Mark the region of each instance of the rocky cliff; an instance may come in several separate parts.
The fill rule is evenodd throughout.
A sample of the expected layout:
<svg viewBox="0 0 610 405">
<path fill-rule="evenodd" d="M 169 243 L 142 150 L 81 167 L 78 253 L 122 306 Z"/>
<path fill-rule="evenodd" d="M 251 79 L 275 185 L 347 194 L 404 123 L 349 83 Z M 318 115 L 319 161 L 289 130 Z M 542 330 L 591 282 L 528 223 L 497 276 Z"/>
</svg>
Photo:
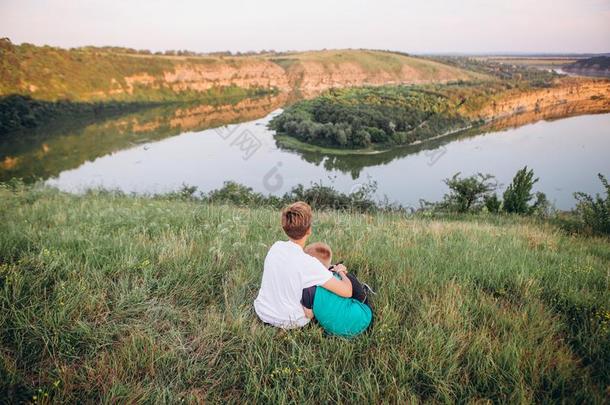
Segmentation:
<svg viewBox="0 0 610 405">
<path fill-rule="evenodd" d="M 14 45 L 4 39 L 0 44 L 0 97 L 12 94 L 28 95 L 35 99 L 52 101 L 62 99 L 73 101 L 144 101 L 193 100 L 216 97 L 224 93 L 245 95 L 249 92 L 270 90 L 310 97 L 332 87 L 338 87 L 400 83 L 423 83 L 478 78 L 479 74 L 426 59 L 382 51 L 348 50 L 324 51 L 232 57 L 206 56 L 193 57 L 128 54 L 96 49 L 66 49 L 28 45 Z"/>
<path fill-rule="evenodd" d="M 525 113 L 540 113 L 546 111 L 556 117 L 558 111 L 568 112 L 571 108 L 575 108 L 582 113 L 590 113 L 610 111 L 610 80 L 602 79 L 568 78 L 563 78 L 556 81 L 552 87 L 526 90 L 516 90 L 502 93 L 492 102 L 476 112 L 468 114 L 473 118 L 478 118 L 488 120 L 497 120 Z"/>
</svg>

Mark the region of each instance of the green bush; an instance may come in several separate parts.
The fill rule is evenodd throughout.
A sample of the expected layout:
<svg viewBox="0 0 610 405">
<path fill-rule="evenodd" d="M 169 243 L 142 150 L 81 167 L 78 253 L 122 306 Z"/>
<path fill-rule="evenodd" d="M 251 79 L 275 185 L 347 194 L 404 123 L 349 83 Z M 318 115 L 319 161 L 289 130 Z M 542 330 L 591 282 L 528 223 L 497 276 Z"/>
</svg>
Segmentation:
<svg viewBox="0 0 610 405">
<path fill-rule="evenodd" d="M 445 184 L 449 187 L 450 192 L 445 194 L 442 201 L 432 205 L 437 209 L 462 213 L 479 211 L 482 207 L 486 199 L 492 198 L 491 193 L 497 188 L 494 175 L 479 173 L 462 179 L 459 172 L 453 176 L 444 180 Z"/>
<path fill-rule="evenodd" d="M 599 173 L 598 176 L 604 188 L 606 196 L 604 197 L 598 194 L 594 197 L 582 192 L 577 192 L 573 195 L 578 201 L 575 212 L 580 220 L 582 226 L 589 231 L 596 233 L 610 235 L 610 186 L 605 176 Z"/>
<path fill-rule="evenodd" d="M 536 195 L 538 199 L 536 203 L 532 205 L 528 204 L 535 196 L 531 191 L 534 184 L 540 179 L 534 177 L 534 172 L 525 166 L 517 172 L 512 181 L 504 193 L 503 197 L 504 199 L 503 207 L 506 212 L 520 214 L 530 214 L 534 212 L 539 205 L 546 201 L 546 197 L 540 193 Z"/>
<path fill-rule="evenodd" d="M 320 183 L 314 183 L 310 186 L 306 187 L 300 184 L 294 187 L 282 196 L 266 195 L 255 191 L 251 188 L 228 180 L 221 188 L 195 196 L 196 187 L 184 186 L 177 192 L 159 196 L 157 198 L 168 198 L 185 200 L 196 199 L 212 203 L 226 203 L 239 206 L 250 207 L 260 207 L 265 206 L 278 208 L 295 201 L 305 201 L 317 210 L 345 210 L 363 212 L 377 211 L 383 208 L 381 204 L 376 203 L 373 198 L 378 185 L 374 182 L 369 182 L 349 193 L 342 193 L 329 186 L 325 186 Z"/>
<path fill-rule="evenodd" d="M 370 139 L 372 143 L 385 143 L 390 139 L 387 133 L 381 129 L 374 127 L 366 127 L 365 130 L 370 136 Z"/>
<path fill-rule="evenodd" d="M 360 211 L 374 211 L 381 207 L 372 199 L 377 187 L 376 183 L 372 182 L 364 185 L 357 190 L 347 194 L 339 192 L 328 186 L 324 186 L 320 183 L 314 183 L 311 187 L 306 188 L 302 185 L 295 186 L 290 192 L 284 195 L 283 199 L 285 203 L 296 201 L 305 201 L 315 209 L 353 210 Z"/>
<path fill-rule="evenodd" d="M 493 195 L 487 195 L 483 197 L 485 207 L 487 208 L 488 212 L 493 213 L 499 213 L 502 203 L 500 199 L 498 197 L 496 193 L 491 194 Z"/>
</svg>

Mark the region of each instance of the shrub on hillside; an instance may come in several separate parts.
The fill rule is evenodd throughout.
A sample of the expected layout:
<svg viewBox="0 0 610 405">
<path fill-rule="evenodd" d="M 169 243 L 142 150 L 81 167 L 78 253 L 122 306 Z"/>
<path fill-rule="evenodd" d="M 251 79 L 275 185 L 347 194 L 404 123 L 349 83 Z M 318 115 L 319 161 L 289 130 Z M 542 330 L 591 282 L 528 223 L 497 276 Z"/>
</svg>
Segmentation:
<svg viewBox="0 0 610 405">
<path fill-rule="evenodd" d="M 18 95 L 0 96 L 0 138 L 11 132 L 27 129 L 34 128 L 55 118 L 74 116 L 78 117 L 87 116 L 110 116 L 139 110 L 152 105 L 152 103 L 137 102 L 127 103 L 117 101 L 99 102 L 75 102 L 64 100 L 52 101 L 36 100 L 29 96 Z"/>
<path fill-rule="evenodd" d="M 605 176 L 599 173 L 598 176 L 604 188 L 606 196 L 604 197 L 598 194 L 594 197 L 583 192 L 575 192 L 574 196 L 578 202 L 576 207 L 575 212 L 582 226 L 589 231 L 595 233 L 610 235 L 610 186 Z"/>
<path fill-rule="evenodd" d="M 493 193 L 493 194 L 486 196 L 483 198 L 485 207 L 487 208 L 488 212 L 493 213 L 499 213 L 499 212 L 501 208 L 502 202 L 498 197 L 496 193 Z"/>
<path fill-rule="evenodd" d="M 527 165 L 517 172 L 512 181 L 504 193 L 504 197 L 503 210 L 509 213 L 524 214 L 528 215 L 536 212 L 538 208 L 542 208 L 547 202 L 546 196 L 542 193 L 532 193 L 533 186 L 539 179 L 534 177 L 534 173 L 532 169 L 528 170 Z M 530 206 L 530 201 L 536 197 L 536 202 Z"/>
<path fill-rule="evenodd" d="M 205 201 L 221 203 L 228 203 L 241 206 L 262 206 L 262 205 L 278 207 L 282 205 L 282 201 L 279 197 L 269 196 L 264 196 L 263 194 L 256 192 L 251 188 L 235 182 L 229 181 L 224 183 L 223 188 L 213 190 L 206 194 L 202 194 L 202 197 Z"/>
<path fill-rule="evenodd" d="M 310 187 L 306 189 L 303 185 L 299 185 L 293 188 L 290 193 L 288 193 L 283 197 L 286 203 L 294 201 L 304 201 L 311 205 L 313 209 L 329 209 L 367 211 L 372 211 L 379 208 L 373 199 L 377 186 L 375 182 L 371 182 L 362 186 L 355 191 L 348 194 L 342 193 L 328 186 L 325 186 L 320 183 L 315 183 Z"/>
<path fill-rule="evenodd" d="M 433 204 L 434 208 L 447 211 L 463 213 L 468 212 L 475 212 L 480 210 L 484 204 L 485 199 L 489 199 L 497 186 L 494 175 L 478 173 L 469 177 L 461 178 L 459 172 L 453 176 L 444 180 L 445 184 L 449 187 L 450 192 L 444 195 L 443 200 L 437 204 Z"/>
<path fill-rule="evenodd" d="M 255 191 L 251 188 L 231 181 L 224 183 L 222 188 L 201 194 L 201 199 L 208 202 L 219 203 L 227 203 L 235 205 L 254 207 L 267 206 L 278 208 L 295 201 L 305 201 L 317 210 L 325 209 L 367 211 L 373 211 L 380 208 L 373 199 L 377 186 L 375 182 L 370 182 L 363 185 L 356 190 L 349 193 L 342 193 L 329 186 L 325 186 L 320 183 L 314 183 L 309 188 L 300 184 L 294 187 L 282 196 L 265 195 Z M 184 186 L 181 190 L 171 195 L 183 198 L 190 198 L 195 194 L 192 187 Z"/>
</svg>

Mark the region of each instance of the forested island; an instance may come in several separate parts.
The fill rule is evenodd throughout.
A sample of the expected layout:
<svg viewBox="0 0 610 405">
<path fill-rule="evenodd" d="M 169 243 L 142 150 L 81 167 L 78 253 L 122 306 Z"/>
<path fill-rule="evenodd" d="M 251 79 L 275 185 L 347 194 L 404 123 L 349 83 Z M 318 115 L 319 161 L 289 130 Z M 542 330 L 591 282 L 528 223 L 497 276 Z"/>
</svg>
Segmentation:
<svg viewBox="0 0 610 405">
<path fill-rule="evenodd" d="M 483 87 L 467 86 L 461 84 L 442 86 L 388 86 L 330 90 L 323 95 L 312 100 L 301 101 L 291 106 L 270 122 L 270 127 L 280 133 L 289 135 L 300 141 L 321 146 L 350 149 L 410 144 L 419 140 L 427 139 L 442 133 L 468 127 L 478 122 L 460 113 L 459 108 L 466 102 L 465 94 L 469 93 L 478 97 L 484 96 L 486 91 Z"/>
<path fill-rule="evenodd" d="M 341 89 L 332 89 L 313 99 L 300 101 L 287 108 L 270 122 L 270 127 L 277 131 L 279 143 L 285 146 L 303 148 L 312 145 L 328 148 L 369 152 L 386 149 L 396 146 L 413 144 L 447 135 L 498 119 L 527 112 L 538 112 L 560 106 L 577 105 L 588 113 L 610 111 L 610 81 L 561 77 L 551 72 L 538 71 L 534 77 L 526 80 L 521 72 L 514 72 L 510 79 L 504 79 L 507 70 L 498 70 L 498 78 L 481 81 L 458 81 L 445 84 L 403 85 Z"/>
</svg>

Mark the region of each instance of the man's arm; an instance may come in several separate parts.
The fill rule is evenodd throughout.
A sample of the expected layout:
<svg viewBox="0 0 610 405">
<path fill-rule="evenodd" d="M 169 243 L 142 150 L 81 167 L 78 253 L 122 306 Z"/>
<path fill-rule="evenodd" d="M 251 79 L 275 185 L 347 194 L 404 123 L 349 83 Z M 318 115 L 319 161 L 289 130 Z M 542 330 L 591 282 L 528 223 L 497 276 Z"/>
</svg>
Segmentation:
<svg viewBox="0 0 610 405">
<path fill-rule="evenodd" d="M 321 286 L 328 290 L 342 297 L 348 298 L 352 296 L 352 285 L 350 280 L 345 274 L 348 270 L 342 265 L 336 265 L 336 271 L 340 276 L 342 280 L 333 277 Z"/>
</svg>

